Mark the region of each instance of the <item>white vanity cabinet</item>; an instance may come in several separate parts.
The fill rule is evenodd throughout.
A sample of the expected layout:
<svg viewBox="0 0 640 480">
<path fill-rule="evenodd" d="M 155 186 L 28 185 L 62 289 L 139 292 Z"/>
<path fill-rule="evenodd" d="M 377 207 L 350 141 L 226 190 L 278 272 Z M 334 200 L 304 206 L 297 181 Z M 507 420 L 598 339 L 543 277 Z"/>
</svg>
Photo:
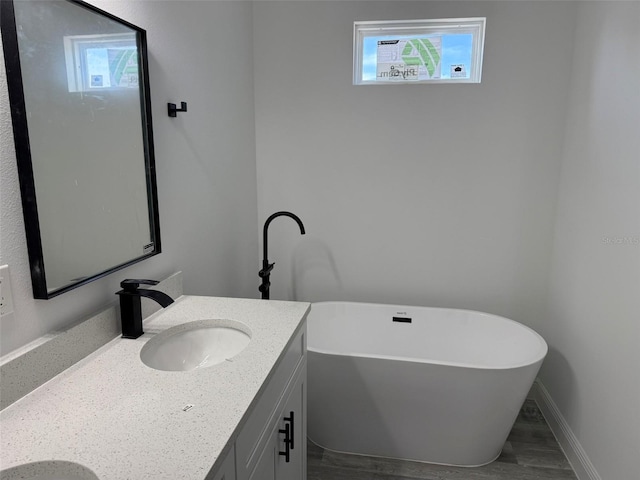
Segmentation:
<svg viewBox="0 0 640 480">
<path fill-rule="evenodd" d="M 157 313 L 146 321 L 145 328 L 149 334 L 138 340 L 115 338 L 47 382 L 47 389 L 37 389 L 0 411 L 0 463 L 3 469 L 55 465 L 60 478 L 75 477 L 79 468 L 85 468 L 101 480 L 176 478 L 181 479 L 232 480 L 306 480 L 306 316 L 310 307 L 309 303 L 195 296 L 181 296 L 172 306 Z M 196 369 L 189 372 L 161 372 L 143 363 L 140 349 L 158 334 L 187 323 L 212 318 L 230 319 L 244 324 L 251 333 L 251 342 L 240 354 L 217 367 Z M 64 340 L 44 351 L 52 359 L 69 344 Z M 130 457 L 136 451 L 135 462 L 121 461 Z"/>
<path fill-rule="evenodd" d="M 304 323 L 285 352 L 269 379 L 261 390 L 251 410 L 235 441 L 235 477 L 231 476 L 229 465 L 234 452 L 230 452 L 220 468 L 216 470 L 211 480 L 306 480 L 307 475 L 306 446 L 306 391 L 307 384 L 306 325 Z"/>
</svg>

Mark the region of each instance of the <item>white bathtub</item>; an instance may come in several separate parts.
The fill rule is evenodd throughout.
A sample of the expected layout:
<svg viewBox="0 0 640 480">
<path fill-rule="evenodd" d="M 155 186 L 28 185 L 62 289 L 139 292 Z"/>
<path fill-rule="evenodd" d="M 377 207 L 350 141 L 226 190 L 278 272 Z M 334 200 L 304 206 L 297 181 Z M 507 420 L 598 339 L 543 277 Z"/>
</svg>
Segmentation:
<svg viewBox="0 0 640 480">
<path fill-rule="evenodd" d="M 543 338 L 528 327 L 499 316 L 464 310 L 341 302 L 313 303 L 308 319 L 308 436 L 315 443 L 330 450 L 459 466 L 477 466 L 489 463 L 498 456 L 547 352 L 547 345 Z"/>
</svg>

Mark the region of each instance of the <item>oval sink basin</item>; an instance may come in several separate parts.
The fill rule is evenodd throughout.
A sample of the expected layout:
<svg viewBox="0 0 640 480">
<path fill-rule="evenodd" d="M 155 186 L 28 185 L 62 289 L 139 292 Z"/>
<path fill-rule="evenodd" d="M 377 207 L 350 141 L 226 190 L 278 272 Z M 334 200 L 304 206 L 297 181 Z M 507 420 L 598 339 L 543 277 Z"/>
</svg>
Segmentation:
<svg viewBox="0 0 640 480">
<path fill-rule="evenodd" d="M 156 335 L 145 344 L 140 353 L 140 358 L 145 365 L 158 370 L 169 371 L 187 371 L 211 366 L 228 361 L 246 348 L 251 339 L 248 327 L 239 322 L 228 320 L 200 320 L 179 325 L 168 329 Z"/>
<path fill-rule="evenodd" d="M 43 461 L 19 465 L 5 470 L 0 471 L 0 480 L 98 480 L 98 477 L 89 469 L 77 463 L 65 461 L 51 460 L 53 461 Z"/>
</svg>

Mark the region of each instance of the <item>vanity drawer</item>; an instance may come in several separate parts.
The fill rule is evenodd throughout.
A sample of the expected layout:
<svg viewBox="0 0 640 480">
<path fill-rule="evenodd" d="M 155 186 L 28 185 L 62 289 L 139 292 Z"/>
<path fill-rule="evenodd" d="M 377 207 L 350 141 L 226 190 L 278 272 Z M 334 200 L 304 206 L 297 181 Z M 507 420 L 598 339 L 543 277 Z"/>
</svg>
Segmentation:
<svg viewBox="0 0 640 480">
<path fill-rule="evenodd" d="M 236 456 L 237 476 L 238 480 L 246 480 L 254 467 L 263 448 L 270 438 L 268 434 L 278 419 L 277 415 L 285 396 L 286 390 L 295 374 L 304 363 L 306 352 L 306 325 L 298 332 L 273 373 L 272 377 L 267 381 L 267 385 L 254 407 L 236 440 Z"/>
</svg>

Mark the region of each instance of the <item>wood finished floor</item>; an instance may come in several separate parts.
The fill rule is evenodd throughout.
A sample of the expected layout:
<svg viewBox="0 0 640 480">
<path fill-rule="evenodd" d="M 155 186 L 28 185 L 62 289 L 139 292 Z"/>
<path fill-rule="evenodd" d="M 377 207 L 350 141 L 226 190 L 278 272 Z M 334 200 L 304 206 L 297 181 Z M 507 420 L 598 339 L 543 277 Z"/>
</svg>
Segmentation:
<svg viewBox="0 0 640 480">
<path fill-rule="evenodd" d="M 308 480 L 551 480 L 577 479 L 570 465 L 537 406 L 533 400 L 527 400 L 523 406 L 500 456 L 497 460 L 486 466 L 470 468 L 445 466 L 414 462 L 339 453 L 324 449 L 308 441 Z"/>
</svg>

